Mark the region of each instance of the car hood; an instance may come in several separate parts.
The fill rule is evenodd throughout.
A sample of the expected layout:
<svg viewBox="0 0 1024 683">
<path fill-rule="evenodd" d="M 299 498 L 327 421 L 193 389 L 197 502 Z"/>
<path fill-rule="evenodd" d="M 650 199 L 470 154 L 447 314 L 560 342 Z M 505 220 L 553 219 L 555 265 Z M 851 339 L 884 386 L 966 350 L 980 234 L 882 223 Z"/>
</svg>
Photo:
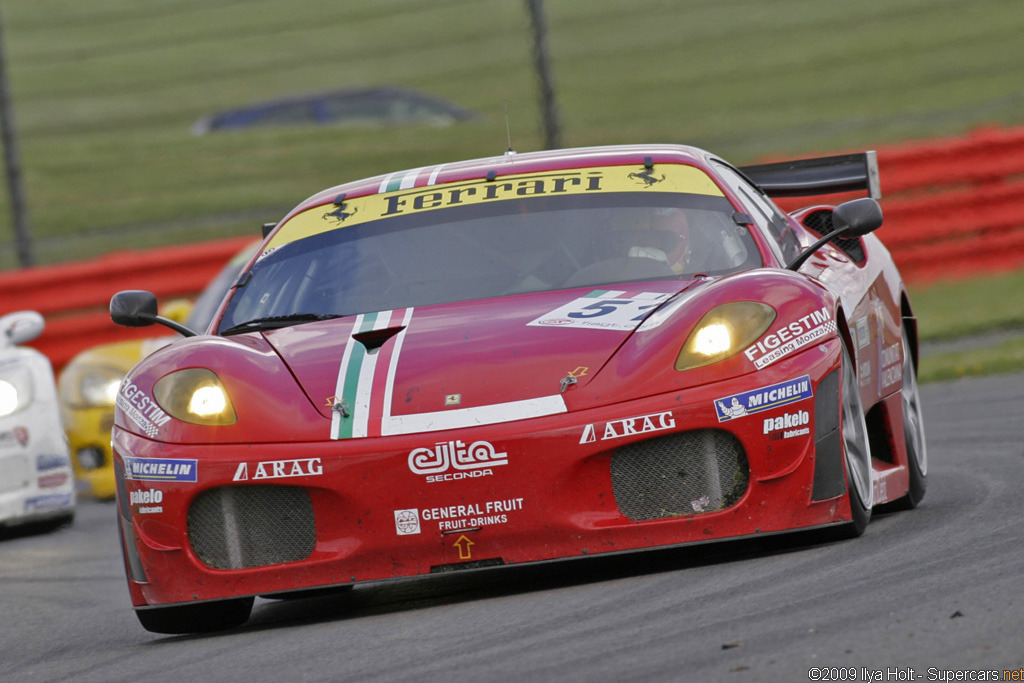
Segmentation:
<svg viewBox="0 0 1024 683">
<path fill-rule="evenodd" d="M 619 286 L 615 289 L 575 289 L 387 311 L 285 328 L 263 333 L 323 415 L 333 420 L 333 438 L 385 435 L 437 430 L 516 420 L 567 411 L 562 390 L 570 386 L 585 387 L 651 312 L 690 283 L 674 281 Z"/>
</svg>

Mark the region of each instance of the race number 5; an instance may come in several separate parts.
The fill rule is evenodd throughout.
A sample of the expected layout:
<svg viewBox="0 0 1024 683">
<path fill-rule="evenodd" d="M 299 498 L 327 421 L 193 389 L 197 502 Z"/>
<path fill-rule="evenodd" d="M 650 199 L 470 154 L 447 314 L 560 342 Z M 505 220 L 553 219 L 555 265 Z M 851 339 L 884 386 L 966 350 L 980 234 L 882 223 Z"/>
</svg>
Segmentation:
<svg viewBox="0 0 1024 683">
<path fill-rule="evenodd" d="M 659 293 L 638 293 L 632 296 L 624 296 L 626 292 L 606 292 L 604 296 L 598 298 L 592 295 L 579 298 L 532 321 L 529 325 L 538 326 L 582 327 L 594 329 L 632 330 L 644 319 L 649 312 L 661 304 L 670 295 Z"/>
</svg>

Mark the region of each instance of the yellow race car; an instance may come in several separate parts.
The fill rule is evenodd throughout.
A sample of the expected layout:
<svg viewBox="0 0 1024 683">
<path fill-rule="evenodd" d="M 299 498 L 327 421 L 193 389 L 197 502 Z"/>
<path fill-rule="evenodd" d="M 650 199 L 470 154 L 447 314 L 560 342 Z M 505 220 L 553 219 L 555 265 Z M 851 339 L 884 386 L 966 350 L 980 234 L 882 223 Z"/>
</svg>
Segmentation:
<svg viewBox="0 0 1024 683">
<path fill-rule="evenodd" d="M 72 464 L 80 493 L 101 499 L 112 499 L 116 493 L 110 438 L 116 395 L 122 379 L 132 367 L 144 357 L 178 338 L 174 334 L 155 338 L 117 342 L 95 346 L 76 355 L 62 370 L 58 384 L 58 399 L 62 421 L 68 440 Z M 228 289 L 259 243 L 253 243 L 238 253 L 207 286 L 193 305 L 186 301 L 171 302 L 162 309 L 161 314 L 184 324 L 193 330 L 205 330 Z"/>
</svg>

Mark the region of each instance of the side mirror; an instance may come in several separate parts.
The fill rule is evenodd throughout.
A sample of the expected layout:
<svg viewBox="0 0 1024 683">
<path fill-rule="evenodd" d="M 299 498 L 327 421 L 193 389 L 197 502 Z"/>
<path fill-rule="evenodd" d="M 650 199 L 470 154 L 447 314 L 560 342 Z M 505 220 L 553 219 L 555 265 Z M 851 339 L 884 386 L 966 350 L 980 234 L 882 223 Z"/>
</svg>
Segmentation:
<svg viewBox="0 0 1024 683">
<path fill-rule="evenodd" d="M 188 299 L 174 299 L 163 304 L 160 308 L 160 314 L 164 317 L 179 323 L 184 323 L 191 312 L 193 305 Z"/>
<path fill-rule="evenodd" d="M 882 225 L 883 217 L 881 208 L 877 201 L 871 198 L 862 198 L 843 203 L 836 207 L 832 214 L 833 226 L 833 234 L 844 231 L 856 236 L 862 236 L 874 231 Z"/>
<path fill-rule="evenodd" d="M 841 204 L 834 209 L 832 216 L 833 230 L 822 237 L 794 258 L 785 268 L 789 270 L 795 271 L 814 253 L 824 245 L 837 236 L 844 233 L 859 237 L 872 232 L 882 225 L 883 219 L 881 207 L 874 198 L 861 198 Z"/>
<path fill-rule="evenodd" d="M 109 308 L 112 321 L 117 324 L 128 327 L 145 327 L 157 323 L 169 328 L 185 336 L 195 336 L 195 332 L 175 321 L 158 315 L 158 308 L 156 296 L 151 292 L 140 290 L 127 290 L 115 294 L 111 299 Z"/>
<path fill-rule="evenodd" d="M 157 297 L 151 292 L 139 290 L 121 291 L 114 295 L 110 302 L 110 315 L 113 322 L 119 325 L 130 327 L 143 327 L 151 325 L 157 322 L 158 314 Z"/>
<path fill-rule="evenodd" d="M 45 323 L 42 315 L 35 311 L 18 311 L 0 317 L 0 347 L 23 344 L 37 338 L 44 331 Z"/>
</svg>

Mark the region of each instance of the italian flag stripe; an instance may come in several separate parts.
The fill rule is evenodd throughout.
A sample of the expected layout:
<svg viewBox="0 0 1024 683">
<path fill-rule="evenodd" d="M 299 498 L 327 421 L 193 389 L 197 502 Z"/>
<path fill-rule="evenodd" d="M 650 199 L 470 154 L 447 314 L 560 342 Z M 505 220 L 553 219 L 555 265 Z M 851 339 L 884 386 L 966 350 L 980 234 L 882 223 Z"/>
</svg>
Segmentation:
<svg viewBox="0 0 1024 683">
<path fill-rule="evenodd" d="M 389 175 L 383 180 L 379 189 L 379 193 L 389 192 L 401 189 L 409 189 L 414 187 L 417 178 L 423 167 L 406 171 L 395 172 Z"/>
<path fill-rule="evenodd" d="M 335 411 L 332 417 L 332 434 L 335 439 L 352 438 L 358 415 L 357 393 L 359 386 L 362 366 L 367 354 L 363 344 L 350 337 L 345 347 L 336 387 L 336 400 L 346 402 L 351 417 L 342 418 L 339 412 Z M 378 314 L 372 313 L 358 315 L 352 329 L 352 334 L 373 330 Z"/>
</svg>

